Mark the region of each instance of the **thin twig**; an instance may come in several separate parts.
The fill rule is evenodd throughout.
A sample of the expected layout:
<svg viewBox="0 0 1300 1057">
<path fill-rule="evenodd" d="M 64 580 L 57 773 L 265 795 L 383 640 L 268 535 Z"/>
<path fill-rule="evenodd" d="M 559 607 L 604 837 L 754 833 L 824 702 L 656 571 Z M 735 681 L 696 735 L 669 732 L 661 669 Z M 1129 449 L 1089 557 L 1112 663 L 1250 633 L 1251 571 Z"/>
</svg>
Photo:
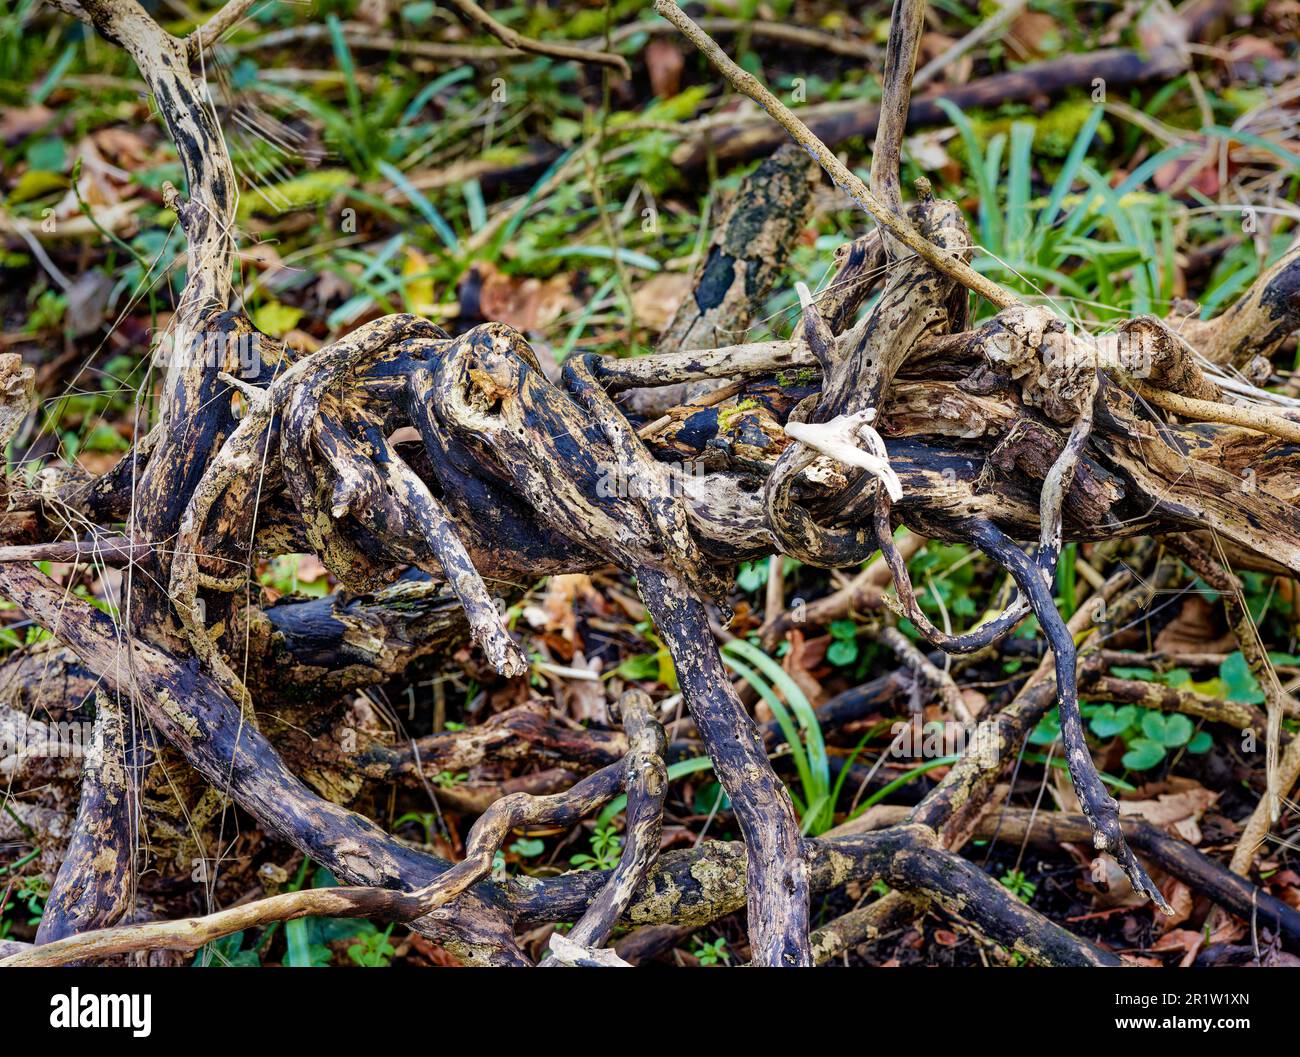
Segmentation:
<svg viewBox="0 0 1300 1057">
<path fill-rule="evenodd" d="M 960 58 L 1007 26 L 1026 6 L 1026 0 L 1005 0 L 1002 9 L 976 27 L 921 68 L 913 79 L 912 88 L 916 90 L 929 83 L 939 73 L 949 68 Z"/>
<path fill-rule="evenodd" d="M 1262 409 L 1198 399 L 1134 382 L 1134 388 L 1142 398 L 1163 409 L 1193 421 L 1210 422 L 1239 426 L 1274 436 L 1295 443 L 1300 443 L 1300 423 Z"/>
<path fill-rule="evenodd" d="M 974 270 L 965 260 L 947 253 L 924 238 L 903 218 L 894 214 L 887 205 L 879 200 L 859 177 L 848 169 L 819 138 L 755 77 L 734 63 L 710 37 L 671 0 L 656 0 L 655 10 L 675 25 L 683 34 L 736 89 L 759 104 L 818 162 L 836 184 L 903 244 L 943 273 L 1002 309 L 1022 303 L 1013 294 Z"/>
<path fill-rule="evenodd" d="M 241 21 L 258 0 L 230 0 L 202 25 L 189 34 L 185 41 L 188 47 L 190 56 L 194 58 L 214 47 L 226 33 Z"/>
<path fill-rule="evenodd" d="M 541 41 L 524 36 L 513 29 L 500 23 L 473 0 L 451 0 L 453 6 L 472 22 L 509 46 L 520 50 L 551 57 L 598 64 L 614 68 L 626 78 L 631 78 L 631 71 L 624 57 L 608 52 L 596 51 L 582 47 Z"/>
</svg>

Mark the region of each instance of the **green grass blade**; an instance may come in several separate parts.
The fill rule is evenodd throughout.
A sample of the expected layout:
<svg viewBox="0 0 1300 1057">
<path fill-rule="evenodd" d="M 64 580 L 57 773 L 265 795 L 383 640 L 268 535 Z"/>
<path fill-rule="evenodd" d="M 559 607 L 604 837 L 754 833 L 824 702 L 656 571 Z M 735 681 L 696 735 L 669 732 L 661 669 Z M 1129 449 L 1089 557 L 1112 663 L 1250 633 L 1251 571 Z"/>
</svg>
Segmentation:
<svg viewBox="0 0 1300 1057">
<path fill-rule="evenodd" d="M 388 161 L 379 161 L 378 169 L 401 191 L 435 231 L 449 250 L 454 253 L 459 252 L 459 241 L 454 231 L 425 195 L 412 185 L 405 175 Z"/>
<path fill-rule="evenodd" d="M 782 694 L 803 727 L 807 741 L 810 768 L 820 783 L 817 791 L 826 791 L 829 787 L 829 770 L 826 752 L 819 721 L 815 711 L 800 687 L 778 663 L 761 650 L 743 639 L 734 639 L 723 647 L 723 654 L 739 655 L 762 672 Z"/>
<path fill-rule="evenodd" d="M 1055 223 L 1063 201 L 1077 179 L 1080 167 L 1091 144 L 1104 113 L 1103 107 L 1097 106 L 1091 112 L 1072 145 L 1050 194 L 1048 202 L 1039 219 L 1040 231 L 1046 231 Z"/>
<path fill-rule="evenodd" d="M 1031 222 L 1029 202 L 1031 196 L 1032 152 L 1035 131 L 1034 125 L 1028 122 L 1016 122 L 1012 125 L 1008 180 L 1008 192 L 1006 216 L 1006 250 L 1009 255 L 1022 256 L 1027 245 Z"/>
<path fill-rule="evenodd" d="M 786 706 L 768 683 L 754 669 L 723 650 L 722 657 L 724 664 L 747 681 L 769 706 L 787 741 L 805 796 L 814 798 L 818 791 L 809 762 L 808 755 L 798 729 Z"/>
<path fill-rule="evenodd" d="M 475 72 L 471 66 L 463 66 L 442 75 L 425 86 L 411 101 L 405 109 L 399 123 L 402 127 L 411 124 L 431 99 L 444 89 L 452 85 L 471 78 Z"/>
</svg>

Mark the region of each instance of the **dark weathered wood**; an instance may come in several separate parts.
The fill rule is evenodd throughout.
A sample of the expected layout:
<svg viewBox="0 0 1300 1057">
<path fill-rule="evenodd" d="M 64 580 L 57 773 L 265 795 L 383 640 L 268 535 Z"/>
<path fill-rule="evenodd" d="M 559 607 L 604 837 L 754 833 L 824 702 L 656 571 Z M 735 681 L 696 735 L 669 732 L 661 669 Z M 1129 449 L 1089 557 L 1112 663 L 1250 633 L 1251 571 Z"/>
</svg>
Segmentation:
<svg viewBox="0 0 1300 1057">
<path fill-rule="evenodd" d="M 1162 47 L 1145 54 L 1132 49 L 1106 49 L 1063 56 L 914 98 L 908 114 L 907 129 L 946 124 L 949 118 L 938 102 L 945 99 L 962 110 L 996 107 L 1060 93 L 1071 88 L 1091 86 L 1096 77 L 1115 87 L 1169 79 L 1184 71 L 1186 64 L 1175 47 Z M 784 135 L 767 124 L 753 124 L 710 133 L 710 142 L 689 141 L 674 151 L 673 160 L 678 167 L 693 169 L 703 165 L 711 152 L 719 161 L 738 161 L 765 155 L 784 142 Z M 833 147 L 855 137 L 868 138 L 876 134 L 881 120 L 879 107 L 857 103 L 808 108 L 804 115 L 807 124 L 822 141 Z"/>
<path fill-rule="evenodd" d="M 627 733 L 630 748 L 624 763 L 624 785 L 627 795 L 627 830 L 620 861 L 604 887 L 567 935 L 569 942 L 589 950 L 602 947 L 643 885 L 659 856 L 663 824 L 663 806 L 668 786 L 667 770 L 664 761 L 666 740 L 662 726 L 653 718 L 652 703 L 644 691 L 634 690 L 624 694 L 614 711 Z M 552 955 L 539 964 L 546 966 L 559 964 Z"/>
<path fill-rule="evenodd" d="M 722 664 L 703 605 L 673 579 L 655 570 L 643 569 L 638 572 L 639 587 L 660 634 L 672 654 L 682 692 L 721 783 L 731 801 L 752 862 L 747 881 L 750 938 L 755 962 L 761 965 L 809 965 L 808 930 L 809 874 L 797 820 L 788 792 L 772 770 L 756 728 L 742 706 Z"/>
<path fill-rule="evenodd" d="M 91 745 L 83 747 L 85 754 L 80 800 L 72 837 L 46 903 L 35 941 L 40 945 L 76 933 L 114 925 L 130 908 L 135 889 L 138 843 L 140 771 L 145 765 L 145 752 L 137 732 L 125 717 L 115 690 L 101 689 L 95 693 L 96 711 Z"/>
<path fill-rule="evenodd" d="M 183 663 L 139 639 L 129 644 L 129 662 L 111 618 L 85 603 L 65 596 L 63 589 L 29 567 L 0 565 L 0 591 L 35 619 L 58 629 L 64 642 L 116 692 L 134 695 L 158 733 L 179 749 L 216 789 L 224 790 L 268 830 L 286 840 L 348 882 L 392 891 L 393 895 L 431 880 L 448 867 L 444 863 L 405 846 L 367 819 L 316 796 L 289 769 L 263 735 L 244 722 L 238 708 L 216 681 L 191 659 Z M 454 914 L 440 911 L 412 925 L 472 961 L 519 965 L 523 959 L 500 912 L 467 893 Z"/>
<path fill-rule="evenodd" d="M 781 146 L 745 179 L 723 218 L 693 276 L 692 290 L 663 332 L 656 350 L 665 353 L 712 348 L 744 340 L 750 323 L 783 272 L 791 250 L 811 215 L 816 168 L 804 152 L 793 145 Z"/>
<path fill-rule="evenodd" d="M 453 338 L 415 316 L 385 316 L 297 360 L 230 307 L 234 176 L 211 111 L 188 65 L 195 45 L 167 34 L 134 0 L 55 0 L 131 53 L 156 99 L 185 171 L 190 200 L 165 190 L 190 243 L 188 281 L 177 310 L 159 424 L 115 471 L 92 483 L 69 472 L 45 494 L 23 493 L 24 535 L 43 547 L 41 502 L 72 501 L 97 524 L 122 523 L 112 555 L 137 566 L 125 630 L 32 570 L 33 551 L 0 554 L 0 589 L 69 646 L 110 692 L 136 695 L 155 732 L 262 825 L 357 887 L 270 900 L 197 926 L 211 936 L 232 923 L 351 912 L 403 919 L 468 961 L 522 964 L 515 926 L 581 917 L 577 959 L 589 962 L 620 915 L 638 923 L 706 921 L 747 904 L 753 961 L 761 965 L 810 965 L 809 892 L 877 877 L 946 907 L 1002 943 L 1048 964 L 1112 964 L 1114 959 L 1042 919 L 953 852 L 975 824 L 989 791 L 1039 715 L 1058 702 L 1070 771 L 1095 841 L 1118 857 L 1137 889 L 1161 904 L 1095 771 L 1079 719 L 1074 632 L 1055 609 L 1050 584 L 1062 542 L 1207 526 L 1229 543 L 1300 573 L 1300 511 L 1293 421 L 1258 405 L 1233 406 L 1157 320 L 1131 320 L 1121 329 L 1151 337 L 1158 353 L 1142 389 L 1044 309 L 1027 305 L 969 267 L 970 238 L 959 210 L 921 186 L 905 209 L 897 164 L 904 127 L 937 116 L 935 100 L 908 98 L 923 4 L 897 0 L 891 22 L 883 108 L 870 189 L 786 108 L 668 0 L 656 5 L 739 89 L 763 103 L 887 232 L 855 242 L 820 299 L 800 287 L 805 319 L 794 340 L 710 350 L 720 329 L 746 326 L 780 272 L 810 200 L 809 162 L 796 149 L 781 151 L 746 182 L 665 342 L 665 355 L 629 365 L 575 357 L 552 382 L 520 333 L 492 321 Z M 506 716 L 466 737 L 433 736 L 418 747 L 440 762 L 526 753 L 544 762 L 599 770 L 556 792 L 557 769 L 507 780 L 484 793 L 465 861 L 453 865 L 409 849 L 365 818 L 312 793 L 257 727 L 257 698 L 332 693 L 397 674 L 465 629 L 500 672 L 522 674 L 529 662 L 501 619 L 497 583 L 612 564 L 635 578 L 674 664 L 694 724 L 732 803 L 745 847 L 714 845 L 655 864 L 663 794 L 662 741 L 640 702 L 629 716 L 629 764 L 618 735 L 567 735 L 532 712 Z M 962 759 L 900 826 L 877 836 L 803 841 L 790 799 L 721 664 L 706 604 L 727 605 L 726 563 L 778 552 L 829 567 L 857 564 L 881 544 L 904 609 L 924 635 L 947 650 L 989 645 L 1032 608 L 1054 652 L 1054 669 L 983 727 L 1006 756 Z M 931 536 L 974 544 L 1014 577 L 1025 600 L 971 636 L 943 635 L 923 618 L 891 536 L 895 518 Z M 492 854 L 515 824 L 573 824 L 628 784 L 631 834 L 614 877 L 564 877 L 532 885 L 487 883 Z M 120 911 L 134 837 L 130 813 L 103 808 L 120 784 L 92 770 L 83 785 L 82 817 L 56 891 L 48 936 L 103 923 Z M 1236 309 L 1191 331 L 1194 346 L 1223 362 L 1271 354 L 1298 320 L 1294 254 L 1262 276 Z M 969 106 L 1101 77 L 1115 83 L 1183 68 L 1176 38 L 1141 56 L 1123 50 L 1068 57 L 956 90 Z M 346 588 L 380 595 L 248 612 L 248 579 L 258 552 L 313 550 Z M 609 392 L 730 378 L 729 397 L 663 417 L 647 446 Z M 359 757 L 324 762 L 381 777 L 417 777 L 413 754 L 370 745 Z M 454 627 L 443 600 L 425 594 L 409 607 L 394 584 L 406 565 L 447 581 L 463 618 Z M 995 319 L 968 331 L 969 290 L 1003 309 Z M 831 115 L 826 135 L 862 134 L 869 112 Z M 241 343 L 259 348 L 256 376 L 235 378 Z M 890 279 L 871 311 L 853 321 L 884 264 Z M 1212 425 L 1167 422 L 1169 408 L 1207 412 Z M 85 672 L 66 664 L 62 688 L 84 697 Z M 1204 876 L 1236 908 L 1247 891 Z M 74 956 L 75 940 L 22 959 Z M 298 763 L 322 763 L 313 746 L 293 745 Z M 162 925 L 149 934 L 164 945 L 186 930 Z M 388 440 L 413 425 L 419 443 Z M 65 546 L 77 558 L 97 535 Z M 83 951 L 127 941 L 98 936 Z M 1199 4 L 1186 25 L 1209 25 Z M 1013 539 L 1038 543 L 1033 559 Z"/>
</svg>

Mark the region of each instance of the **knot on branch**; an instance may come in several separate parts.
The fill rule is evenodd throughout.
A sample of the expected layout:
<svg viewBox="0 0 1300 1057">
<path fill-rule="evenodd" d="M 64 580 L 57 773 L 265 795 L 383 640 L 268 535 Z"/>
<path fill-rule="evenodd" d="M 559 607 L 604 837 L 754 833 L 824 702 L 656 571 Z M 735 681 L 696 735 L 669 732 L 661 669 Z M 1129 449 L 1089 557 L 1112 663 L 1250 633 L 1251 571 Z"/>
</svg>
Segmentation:
<svg viewBox="0 0 1300 1057">
<path fill-rule="evenodd" d="M 1068 332 L 1063 320 L 1043 306 L 1018 304 L 1002 311 L 979 330 L 976 346 L 988 361 L 1005 369 L 1020 386 L 1022 397 L 1026 405 L 1040 408 L 1054 421 L 1062 423 L 1076 420 L 1097 367 L 1095 349 L 1087 342 Z"/>
<path fill-rule="evenodd" d="M 1047 417 L 1058 423 L 1073 423 L 1086 412 L 1093 399 L 1097 373 L 1103 372 L 1201 400 L 1218 400 L 1220 389 L 1200 370 L 1193 348 L 1162 321 L 1150 315 L 1121 321 L 1111 333 L 1095 334 L 1068 330 L 1066 323 L 1043 306 L 1015 305 L 1002 311 L 975 331 L 973 346 L 990 363 L 1004 369 L 1019 386 L 1025 405 L 1040 408 Z"/>
<path fill-rule="evenodd" d="M 968 308 L 965 289 L 918 256 L 893 262 L 887 284 L 876 306 L 859 324 L 838 335 L 806 287 L 798 286 L 804 313 L 801 337 L 823 368 L 822 390 L 795 409 L 785 430 L 796 442 L 783 451 L 766 482 L 764 499 L 768 523 L 782 550 L 808 564 L 841 568 L 865 560 L 879 545 L 870 512 L 881 496 L 886 502 L 902 500 L 902 487 L 877 432 L 878 418 L 898 369 L 922 339 L 964 328 Z M 962 257 L 969 252 L 970 236 L 960 212 L 952 202 L 928 198 L 914 204 L 908 212 L 914 225 L 933 245 Z M 839 464 L 852 472 L 837 482 L 827 471 Z"/>
<path fill-rule="evenodd" d="M 453 343 L 411 379 L 413 414 L 426 404 L 439 425 L 475 452 L 479 459 L 523 498 L 542 521 L 577 545 L 607 556 L 628 570 L 655 566 L 680 577 L 691 590 L 725 604 L 725 586 L 704 557 L 691 531 L 683 483 L 677 471 L 655 460 L 595 377 L 586 358 L 576 356 L 564 365 L 563 390 L 546 378 L 524 338 L 507 325 L 491 323 L 476 328 Z"/>
</svg>

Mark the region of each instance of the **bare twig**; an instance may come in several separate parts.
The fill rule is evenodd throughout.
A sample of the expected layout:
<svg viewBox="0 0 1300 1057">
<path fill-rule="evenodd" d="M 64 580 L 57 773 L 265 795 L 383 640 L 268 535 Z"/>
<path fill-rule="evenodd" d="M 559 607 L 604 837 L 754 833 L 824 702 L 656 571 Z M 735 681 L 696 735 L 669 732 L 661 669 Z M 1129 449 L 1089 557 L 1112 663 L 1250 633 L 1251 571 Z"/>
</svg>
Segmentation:
<svg viewBox="0 0 1300 1057">
<path fill-rule="evenodd" d="M 241 22 L 257 0 L 227 0 L 227 2 L 202 25 L 192 32 L 185 40 L 191 58 L 196 58 L 203 53 L 212 49 L 226 33 Z"/>
<path fill-rule="evenodd" d="M 1194 398 L 1135 382 L 1134 387 L 1142 398 L 1163 409 L 1193 421 L 1212 422 L 1238 426 L 1275 436 L 1293 443 L 1300 443 L 1300 423 L 1262 408 L 1229 404 Z"/>
<path fill-rule="evenodd" d="M 980 44 L 994 36 L 1007 26 L 1025 8 L 1027 0 L 1003 0 L 1000 10 L 982 22 L 917 71 L 912 83 L 914 91 L 927 84 L 942 72 L 951 68 L 958 60 Z"/>
<path fill-rule="evenodd" d="M 895 214 L 853 173 L 778 99 L 755 77 L 734 63 L 710 37 L 671 0 L 656 0 L 655 10 L 675 25 L 683 34 L 736 89 L 759 104 L 806 150 L 816 159 L 832 180 L 899 241 L 938 270 L 1001 308 L 1019 304 L 1019 299 L 975 270 L 959 257 L 946 253 L 919 235 L 907 220 Z"/>
<path fill-rule="evenodd" d="M 617 54 L 569 45 L 541 41 L 524 36 L 513 29 L 499 22 L 473 0 L 451 0 L 453 6 L 472 22 L 507 45 L 520 50 L 556 58 L 567 59 L 613 67 L 625 77 L 630 78 L 631 72 L 626 60 Z"/>
</svg>

